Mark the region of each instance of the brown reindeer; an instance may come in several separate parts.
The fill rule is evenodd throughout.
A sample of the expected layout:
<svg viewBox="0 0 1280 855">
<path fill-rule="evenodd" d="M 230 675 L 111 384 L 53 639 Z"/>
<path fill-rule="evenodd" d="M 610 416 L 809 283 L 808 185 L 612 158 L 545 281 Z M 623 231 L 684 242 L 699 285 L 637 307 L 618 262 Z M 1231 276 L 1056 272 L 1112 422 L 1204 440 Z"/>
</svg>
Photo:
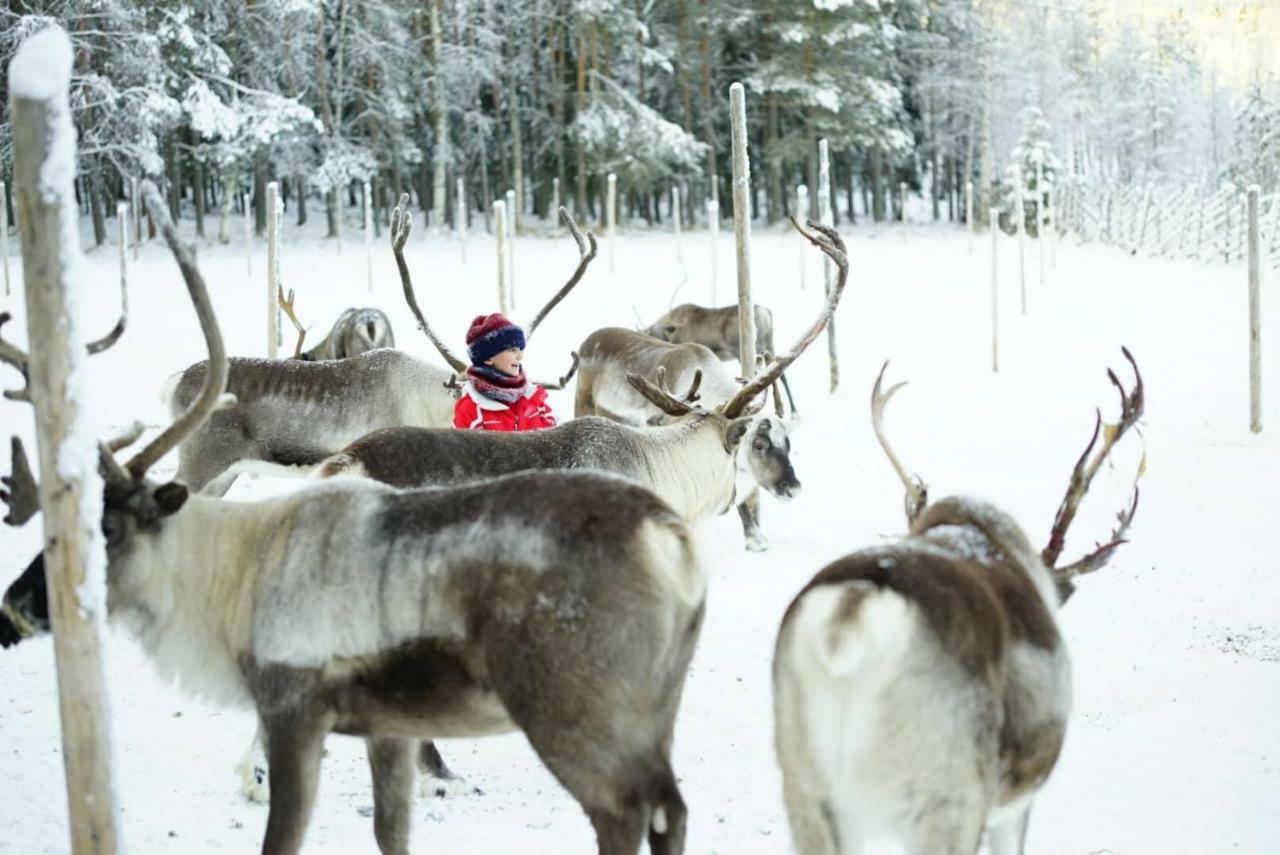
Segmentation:
<svg viewBox="0 0 1280 855">
<path fill-rule="evenodd" d="M 298 335 L 294 353 L 291 358 L 306 361 L 341 359 L 352 357 L 378 348 L 395 348 L 395 341 L 389 319 L 381 310 L 370 307 L 346 309 L 341 313 L 328 334 L 319 344 L 306 351 L 302 349 L 309 328 L 303 326 L 297 316 L 295 308 L 295 294 L 291 288 L 286 298 L 282 287 L 278 286 L 277 303 L 290 321 Z"/>
<path fill-rule="evenodd" d="M 1071 706 L 1070 661 L 1055 618 L 1059 607 L 1072 593 L 1076 576 L 1100 568 L 1120 544 L 1136 510 L 1137 490 L 1108 543 L 1071 565 L 1055 567 L 1067 529 L 1100 464 L 1142 414 L 1145 394 L 1136 364 L 1126 349 L 1136 380 L 1130 393 L 1108 372 L 1121 396 L 1121 416 L 1095 453 L 1100 424 L 1075 469 L 1045 549 L 1037 553 L 1013 517 L 985 501 L 953 496 L 929 504 L 924 483 L 908 475 L 891 450 L 882 430 L 883 406 L 901 384 L 881 394 L 883 368 L 871 395 L 874 432 L 907 489 L 908 534 L 896 542 L 860 550 L 823 568 L 790 604 L 779 630 L 774 661 L 775 743 L 783 777 L 785 801 L 796 850 L 805 855 L 861 852 L 868 837 L 896 837 L 912 855 L 973 855 L 985 827 L 993 855 L 1022 853 L 1032 799 L 1051 773 L 1060 751 Z"/>
<path fill-rule="evenodd" d="M 108 602 L 110 617 L 131 627 L 159 668 L 205 696 L 253 704 L 266 735 L 272 795 L 262 852 L 278 855 L 300 851 L 316 792 L 325 738 L 330 732 L 364 737 L 373 779 L 375 837 L 382 853 L 408 853 L 414 752 L 419 738 L 478 736 L 520 729 L 557 779 L 581 804 L 596 832 L 599 853 L 633 855 L 647 837 L 652 853 L 683 852 L 687 813 L 670 763 L 675 714 L 702 620 L 706 582 L 684 523 L 648 490 L 616 476 L 584 472 L 533 472 L 449 489 L 402 491 L 362 479 L 334 479 L 287 496 L 251 503 L 228 502 L 146 479 L 148 469 L 219 408 L 228 370 L 219 330 L 190 248 L 180 243 L 157 190 L 148 181 L 143 193 L 181 267 L 210 351 L 205 382 L 192 407 L 122 467 L 107 446 L 102 449 Z M 5 638 L 48 630 L 42 559 L 38 556 L 4 596 Z M 22 367 L 26 356 L 7 345 L 0 358 Z"/>
</svg>

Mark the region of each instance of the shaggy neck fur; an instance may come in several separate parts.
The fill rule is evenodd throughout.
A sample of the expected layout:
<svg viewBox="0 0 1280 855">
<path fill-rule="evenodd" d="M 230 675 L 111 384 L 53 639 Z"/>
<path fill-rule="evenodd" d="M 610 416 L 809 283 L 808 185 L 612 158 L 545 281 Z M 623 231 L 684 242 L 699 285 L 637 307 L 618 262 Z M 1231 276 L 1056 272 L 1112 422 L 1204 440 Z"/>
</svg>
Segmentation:
<svg viewBox="0 0 1280 855">
<path fill-rule="evenodd" d="M 629 473 L 669 504 L 685 519 L 696 519 L 727 511 L 733 502 L 735 491 L 736 467 L 734 457 L 725 450 L 723 425 L 714 416 L 699 414 L 674 424 L 635 432 L 635 441 L 642 450 L 637 471 Z"/>
</svg>

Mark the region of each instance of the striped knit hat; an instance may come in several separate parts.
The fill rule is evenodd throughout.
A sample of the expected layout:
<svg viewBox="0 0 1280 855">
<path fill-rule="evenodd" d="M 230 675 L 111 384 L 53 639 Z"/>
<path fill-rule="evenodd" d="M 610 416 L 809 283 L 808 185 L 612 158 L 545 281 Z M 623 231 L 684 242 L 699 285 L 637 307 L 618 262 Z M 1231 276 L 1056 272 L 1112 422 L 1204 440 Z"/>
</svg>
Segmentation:
<svg viewBox="0 0 1280 855">
<path fill-rule="evenodd" d="M 515 347 L 523 349 L 526 344 L 524 331 L 499 312 L 487 315 L 477 315 L 471 323 L 466 336 L 466 342 L 472 365 L 483 365 L 485 361 L 508 349 Z"/>
</svg>

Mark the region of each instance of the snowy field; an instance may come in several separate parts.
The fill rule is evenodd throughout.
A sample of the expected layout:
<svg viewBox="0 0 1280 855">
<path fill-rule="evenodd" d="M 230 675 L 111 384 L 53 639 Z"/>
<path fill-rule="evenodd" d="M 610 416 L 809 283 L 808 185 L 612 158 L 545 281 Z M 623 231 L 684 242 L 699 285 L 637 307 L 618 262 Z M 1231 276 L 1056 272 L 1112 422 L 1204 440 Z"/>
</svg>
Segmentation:
<svg viewBox="0 0 1280 855">
<path fill-rule="evenodd" d="M 1001 372 L 990 371 L 988 238 L 979 237 L 970 256 L 963 231 L 912 225 L 874 230 L 861 225 L 847 233 L 852 274 L 837 320 L 842 380 L 838 394 L 826 394 L 825 342 L 816 343 L 789 374 L 803 417 L 792 439 L 802 495 L 788 505 L 765 499 L 762 517 L 773 548 L 762 554 L 745 553 L 736 513 L 702 523 L 701 535 L 712 572 L 707 617 L 677 725 L 674 763 L 690 813 L 689 853 L 779 853 L 791 851 L 772 746 L 770 665 L 776 627 L 789 600 L 826 562 L 904 531 L 900 485 L 873 440 L 866 400 L 876 372 L 889 357 L 891 378 L 912 380 L 888 411 L 887 428 L 902 459 L 928 481 L 934 498 L 959 491 L 994 499 L 1043 544 L 1071 467 L 1089 436 L 1095 406 L 1114 419 L 1117 399 L 1104 374 L 1108 366 L 1128 378 L 1119 345 L 1129 345 L 1145 374 L 1148 404 L 1143 433 L 1149 465 L 1130 542 L 1103 572 L 1085 580 L 1061 617 L 1075 665 L 1076 703 L 1063 756 L 1031 814 L 1030 853 L 1280 853 L 1280 589 L 1275 543 L 1280 503 L 1280 292 L 1269 282 L 1264 295 L 1264 434 L 1248 433 L 1246 288 L 1244 269 L 1132 258 L 1110 248 L 1061 245 L 1041 287 L 1034 245 L 1028 247 L 1028 314 L 1018 314 L 1016 244 L 1002 246 Z M 123 835 L 127 852 L 248 852 L 260 846 L 268 809 L 242 800 L 232 769 L 254 729 L 248 712 L 205 707 L 158 680 L 134 643 L 112 634 L 108 677 Z M 440 744 L 446 760 L 484 794 L 447 799 L 419 798 L 415 806 L 414 851 L 438 853 L 553 853 L 593 851 L 593 836 L 584 816 L 518 735 Z M 69 847 L 52 648 L 47 638 L 0 653 L 0 853 L 59 853 Z M 199 330 L 169 252 L 154 243 L 133 267 L 129 330 L 117 348 L 91 361 L 96 412 L 104 435 L 136 418 L 158 426 L 166 419 L 157 396 L 167 376 L 204 356 Z M 593 329 L 660 315 L 682 275 L 671 235 L 654 232 L 619 237 L 612 275 L 607 241 L 583 282 L 535 337 L 525 365 L 536 379 L 561 375 L 571 350 Z M 350 232 L 340 255 L 311 225 L 301 235 L 288 223 L 281 272 L 316 340 L 346 306 L 369 304 L 389 312 L 401 348 L 426 358 L 436 355 L 410 322 L 385 237 L 376 243 L 374 292 L 366 291 L 364 246 Z M 469 243 L 464 267 L 457 243 L 419 231 L 407 249 L 420 300 L 438 329 L 459 349 L 471 315 L 497 309 L 492 243 L 478 238 Z M 308 852 L 373 852 L 371 786 L 360 740 L 331 737 L 306 846 Z M 752 252 L 755 298 L 774 309 L 779 348 L 809 323 L 821 304 L 820 256 L 793 234 L 757 230 Z M 200 257 L 231 354 L 264 355 L 265 251 L 259 248 L 247 277 L 243 247 L 210 244 Z M 516 245 L 517 318 L 527 320 L 575 266 L 573 242 L 530 237 Z M 1063 557 L 1074 558 L 1105 534 L 1126 496 L 1141 446 L 1134 435 L 1095 484 Z M 116 248 L 106 247 L 86 255 L 94 309 L 105 333 L 118 311 Z M 710 301 L 708 240 L 702 232 L 683 237 L 689 276 L 676 301 Z M 0 527 L 0 579 L 7 585 L 39 547 L 38 521 L 19 531 Z M 0 427 L 34 442 L 29 407 L 0 400 Z M 721 236 L 718 298 L 726 303 L 734 288 L 731 235 Z M 26 318 L 17 292 L 4 306 L 19 315 L 5 336 L 23 342 Z M 558 415 L 572 416 L 572 389 L 551 394 Z M 297 485 L 238 484 L 234 497 Z"/>
</svg>

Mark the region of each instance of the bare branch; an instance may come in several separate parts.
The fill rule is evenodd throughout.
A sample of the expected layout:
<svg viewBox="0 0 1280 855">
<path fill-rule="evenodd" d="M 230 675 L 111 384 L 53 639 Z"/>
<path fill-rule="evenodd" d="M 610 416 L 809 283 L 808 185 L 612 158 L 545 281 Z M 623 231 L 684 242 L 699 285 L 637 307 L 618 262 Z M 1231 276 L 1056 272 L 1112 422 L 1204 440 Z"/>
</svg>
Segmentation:
<svg viewBox="0 0 1280 855">
<path fill-rule="evenodd" d="M 130 460 L 126 468 L 133 479 L 141 480 L 148 469 L 208 419 L 218 407 L 227 382 L 228 362 L 217 322 L 203 277 L 196 264 L 194 247 L 180 240 L 163 199 L 153 183 L 148 180 L 141 183 L 141 193 L 147 207 L 175 258 L 198 316 L 209 353 L 205 383 L 197 397 L 181 416 Z"/>
<path fill-rule="evenodd" d="M 640 394 L 668 415 L 681 416 L 694 411 L 694 407 L 676 397 L 637 374 L 627 373 L 627 380 Z"/>
<path fill-rule="evenodd" d="M 578 225 L 565 206 L 560 206 L 559 211 L 561 219 L 569 230 L 577 244 L 580 256 L 579 262 L 571 277 L 537 314 L 529 326 L 526 337 L 530 338 L 553 308 L 561 302 L 582 278 L 587 267 L 597 255 L 597 243 L 594 235 L 590 230 L 584 236 Z"/>
<path fill-rule="evenodd" d="M 11 440 L 11 474 L 0 478 L 0 484 L 4 485 L 0 492 L 0 498 L 10 509 L 4 520 L 6 524 L 15 527 L 25 524 L 40 508 L 38 487 L 33 475 L 22 443 L 19 437 L 13 436 Z"/>
<path fill-rule="evenodd" d="M 1049 541 L 1042 553 L 1043 564 L 1057 575 L 1079 566 L 1081 562 L 1060 570 L 1054 567 L 1065 545 L 1066 533 L 1074 519 L 1080 503 L 1086 495 L 1094 477 L 1116 444 L 1141 417 L 1145 406 L 1144 384 L 1136 362 L 1126 347 L 1121 350 L 1134 371 L 1135 381 L 1132 391 L 1126 391 L 1113 370 L 1108 370 L 1108 379 L 1116 387 L 1121 399 L 1120 419 L 1117 423 L 1103 425 L 1100 412 L 1096 416 L 1094 431 L 1088 444 L 1074 466 L 1066 492 L 1056 513 Z M 1145 470 L 1145 454 L 1135 476 L 1135 499 L 1128 512 L 1121 512 L 1118 516 L 1122 524 L 1113 534 L 1113 541 L 1118 540 L 1127 528 L 1136 509 L 1137 495 L 1136 483 Z M 1075 571 L 1072 576 L 1098 569 L 1104 565 L 1118 544 L 1103 547 L 1081 561 L 1092 565 L 1087 571 Z M 1094 453 L 1100 434 L 1104 440 Z"/>
<path fill-rule="evenodd" d="M 816 235 L 806 231 L 792 218 L 792 223 L 801 234 L 835 263 L 839 271 L 837 281 L 827 296 L 827 300 L 822 312 L 810 328 L 793 346 L 789 352 L 772 360 L 768 366 L 758 371 L 732 399 L 722 406 L 721 410 L 726 417 L 735 418 L 745 410 L 748 404 L 777 379 L 820 334 L 833 315 L 843 293 L 848 276 L 848 262 L 845 245 L 836 230 L 813 220 L 807 220 L 807 225 L 820 234 Z"/>
<path fill-rule="evenodd" d="M 579 366 L 579 354 L 576 352 L 571 352 L 572 361 L 571 366 L 567 373 L 560 377 L 558 381 L 554 383 L 538 383 L 544 388 L 550 390 L 562 390 L 574 376 Z"/>
<path fill-rule="evenodd" d="M 416 318 L 419 326 L 455 373 L 464 375 L 468 366 L 454 355 L 444 343 L 434 332 L 425 318 L 417 302 L 408 267 L 403 254 L 403 249 L 412 229 L 412 216 L 408 208 L 409 194 L 403 193 L 393 211 L 390 231 L 393 253 L 400 273 L 404 295 L 411 311 Z"/>
<path fill-rule="evenodd" d="M 887 392 L 882 392 L 882 382 L 889 363 L 886 359 L 874 385 L 871 396 L 871 409 L 873 430 L 881 446 L 905 488 L 904 508 L 910 527 L 928 504 L 928 487 L 919 476 L 914 474 L 909 475 L 891 448 L 883 429 L 883 419 L 885 406 L 896 392 L 907 384 L 905 380 L 890 387 Z"/>
<path fill-rule="evenodd" d="M 309 327 L 304 328 L 298 319 L 295 312 L 295 294 L 293 289 L 291 288 L 286 299 L 282 286 L 278 285 L 277 301 L 280 307 L 288 318 L 298 334 L 295 352 L 292 358 L 297 359 L 302 358 L 304 340 Z"/>
<path fill-rule="evenodd" d="M 4 390 L 5 398 L 15 401 L 30 401 L 29 374 L 30 357 L 26 352 L 4 340 L 0 333 L 0 361 L 10 365 L 20 372 L 24 381 L 23 387 L 16 390 Z M 8 311 L 0 313 L 0 327 L 9 322 L 13 317 Z"/>
</svg>

